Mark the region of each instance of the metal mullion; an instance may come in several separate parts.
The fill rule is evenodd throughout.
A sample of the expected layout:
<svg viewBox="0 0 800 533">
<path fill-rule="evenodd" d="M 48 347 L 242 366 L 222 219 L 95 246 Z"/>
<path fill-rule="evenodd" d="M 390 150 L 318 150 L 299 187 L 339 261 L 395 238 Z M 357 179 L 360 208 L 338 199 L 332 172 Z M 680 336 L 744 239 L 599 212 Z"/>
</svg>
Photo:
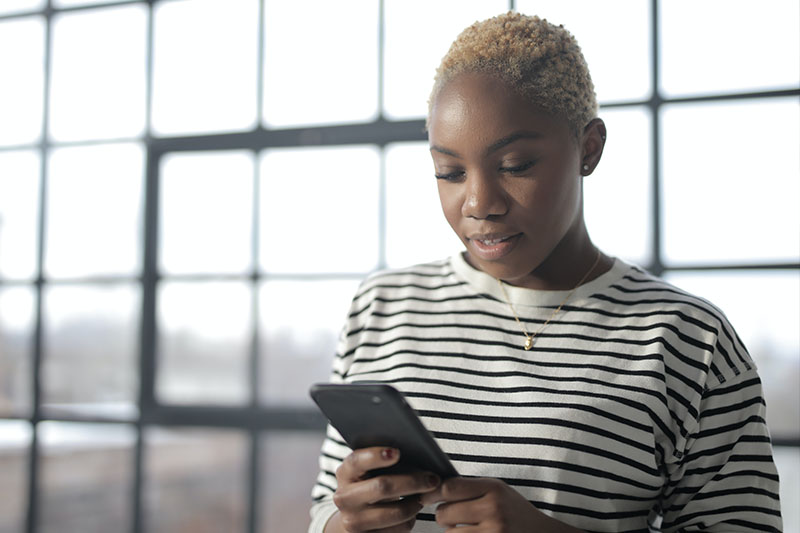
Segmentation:
<svg viewBox="0 0 800 533">
<path fill-rule="evenodd" d="M 652 95 L 648 103 L 651 114 L 651 151 L 652 155 L 651 196 L 652 219 L 651 236 L 651 258 L 648 268 L 654 275 L 659 276 L 663 273 L 661 231 L 661 193 L 660 189 L 662 177 L 660 167 L 661 155 L 660 126 L 660 109 L 662 101 L 660 93 L 659 55 L 660 51 L 659 12 L 659 0 L 651 0 L 651 70 Z"/>
<path fill-rule="evenodd" d="M 153 52 L 154 46 L 153 1 L 148 1 L 147 26 L 145 98 L 145 151 L 144 220 L 141 289 L 142 299 L 139 348 L 139 396 L 138 400 L 139 416 L 136 421 L 136 438 L 134 458 L 134 485 L 132 489 L 132 510 L 131 533 L 139 533 L 144 529 L 143 510 L 144 462 L 144 416 L 153 409 L 155 366 L 154 358 L 155 338 L 155 294 L 157 280 L 156 256 L 158 181 L 158 159 L 154 152 L 151 134 L 152 126 L 151 122 L 153 75 Z"/>
</svg>

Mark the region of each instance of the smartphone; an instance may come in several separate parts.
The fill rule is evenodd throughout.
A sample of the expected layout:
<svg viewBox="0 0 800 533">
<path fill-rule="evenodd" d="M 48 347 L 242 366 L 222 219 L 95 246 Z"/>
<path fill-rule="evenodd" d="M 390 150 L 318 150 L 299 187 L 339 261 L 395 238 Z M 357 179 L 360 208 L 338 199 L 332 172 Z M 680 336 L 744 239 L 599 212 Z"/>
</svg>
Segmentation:
<svg viewBox="0 0 800 533">
<path fill-rule="evenodd" d="M 458 476 L 457 471 L 400 392 L 390 385 L 377 383 L 331 384 L 312 384 L 310 395 L 333 426 L 342 436 L 350 448 L 355 449 L 376 446 L 394 447 L 400 450 L 400 461 L 391 467 L 372 471 L 373 475 L 421 470 L 435 473 L 443 479 Z"/>
</svg>

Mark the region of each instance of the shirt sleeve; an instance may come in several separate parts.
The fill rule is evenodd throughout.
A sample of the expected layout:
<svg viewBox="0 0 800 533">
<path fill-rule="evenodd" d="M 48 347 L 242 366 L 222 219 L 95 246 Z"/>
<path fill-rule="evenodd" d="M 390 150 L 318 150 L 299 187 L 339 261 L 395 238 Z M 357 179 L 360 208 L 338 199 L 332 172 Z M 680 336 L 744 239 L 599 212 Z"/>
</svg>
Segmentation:
<svg viewBox="0 0 800 533">
<path fill-rule="evenodd" d="M 754 366 L 706 390 L 701 399 L 697 423 L 684 448 L 667 467 L 669 479 L 662 502 L 663 513 L 662 532 L 730 532 L 749 531 L 782 532 L 782 523 L 780 511 L 778 474 L 773 460 L 771 443 L 765 420 L 765 406 L 761 383 Z"/>
</svg>

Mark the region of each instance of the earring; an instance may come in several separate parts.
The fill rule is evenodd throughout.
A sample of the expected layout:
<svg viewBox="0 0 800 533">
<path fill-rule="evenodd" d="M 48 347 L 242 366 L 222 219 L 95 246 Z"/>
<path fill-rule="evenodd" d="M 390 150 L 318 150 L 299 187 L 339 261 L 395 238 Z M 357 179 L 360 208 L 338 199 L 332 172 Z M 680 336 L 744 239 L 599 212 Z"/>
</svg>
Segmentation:
<svg viewBox="0 0 800 533">
<path fill-rule="evenodd" d="M 588 171 L 589 169 L 589 165 L 587 164 L 583 164 L 582 168 L 584 171 Z"/>
</svg>

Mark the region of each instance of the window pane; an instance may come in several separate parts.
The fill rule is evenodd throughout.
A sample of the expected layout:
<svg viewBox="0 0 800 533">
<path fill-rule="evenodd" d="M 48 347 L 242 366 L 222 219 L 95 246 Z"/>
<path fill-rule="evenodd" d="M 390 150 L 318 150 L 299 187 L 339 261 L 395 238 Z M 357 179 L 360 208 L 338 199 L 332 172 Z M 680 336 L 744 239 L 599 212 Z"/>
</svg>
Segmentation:
<svg viewBox="0 0 800 533">
<path fill-rule="evenodd" d="M 378 79 L 378 2 L 371 0 L 350 0 L 346 5 L 347 16 L 343 16 L 344 5 L 326 0 L 312 0 L 303 2 L 265 1 L 264 86 L 264 121 L 270 126 L 278 127 L 337 122 L 352 122 L 372 119 L 377 113 Z"/>
<path fill-rule="evenodd" d="M 324 434 L 315 432 L 272 432 L 261 435 L 261 489 L 259 511 L 261 515 L 259 532 L 264 533 L 307 531 L 309 523 L 310 493 L 318 471 L 318 458 Z"/>
<path fill-rule="evenodd" d="M 138 288 L 128 285 L 78 286 L 51 286 L 45 288 L 43 306 L 44 350 L 42 367 L 43 401 L 45 409 L 54 414 L 63 412 L 127 418 L 135 415 L 138 392 L 137 364 L 139 339 L 138 319 L 141 308 Z"/>
<path fill-rule="evenodd" d="M 516 6 L 519 11 L 529 15 L 537 15 L 555 24 L 561 24 L 575 36 L 589 66 L 598 99 L 603 102 L 649 98 L 651 91 L 651 45 L 650 0 L 605 0 L 601 3 L 594 0 L 517 0 Z"/>
<path fill-rule="evenodd" d="M 321 281 L 275 281 L 262 284 L 259 297 L 261 344 L 261 397 L 264 402 L 278 404 L 312 404 L 307 392 L 312 383 L 328 380 L 339 334 L 345 322 L 349 305 L 358 288 L 359 280 L 325 280 Z"/>
<path fill-rule="evenodd" d="M 659 2 L 661 27 L 661 86 L 669 96 L 678 95 L 796 87 L 800 81 L 800 4 L 795 0 L 775 0 L 758 2 L 750 0 L 673 0 Z"/>
<path fill-rule="evenodd" d="M 463 250 L 462 243 L 452 230 L 442 212 L 433 165 L 427 142 L 413 143 L 398 143 L 387 146 L 386 153 L 386 256 L 390 268 L 443 259 Z"/>
<path fill-rule="evenodd" d="M 800 196 L 800 102 L 794 98 L 724 103 L 666 106 L 663 112 L 662 203 L 664 254 L 670 264 L 781 261 L 798 261 L 800 257 L 800 212 L 797 208 L 797 200 Z"/>
<path fill-rule="evenodd" d="M 427 115 L 427 102 L 431 89 L 436 68 L 452 42 L 462 30 L 476 21 L 486 19 L 508 10 L 508 0 L 439 0 L 432 2 L 425 0 L 385 0 L 384 16 L 385 36 L 384 69 L 384 112 L 388 117 L 396 119 L 413 117 L 418 118 Z"/>
<path fill-rule="evenodd" d="M 34 292 L 31 287 L 0 286 L 0 415 L 30 416 L 32 405 L 32 359 L 35 305 Z"/>
<path fill-rule="evenodd" d="M 4 420 L 0 420 L 0 470 L 3 474 L 0 478 L 0 493 L 4 496 L 0 500 L 0 531 L 7 532 L 20 532 L 25 530 L 27 501 L 30 445 L 32 433 L 31 427 L 27 422 Z"/>
<path fill-rule="evenodd" d="M 167 273 L 243 273 L 252 266 L 252 205 L 254 165 L 252 154 L 237 152 L 178 153 L 165 155 L 161 162 L 160 253 L 161 268 Z"/>
<path fill-rule="evenodd" d="M 44 422 L 40 425 L 41 445 L 40 509 L 38 519 L 39 531 L 57 533 L 68 531 L 95 531 L 128 533 L 132 515 L 132 501 L 135 431 L 131 426 L 117 425 Z"/>
<path fill-rule="evenodd" d="M 41 136 L 44 93 L 44 45 L 45 41 L 44 22 L 40 16 L 0 22 L 0 50 L 4 51 L 0 56 L 0 72 L 4 81 L 0 87 L 0 145 L 11 145 L 37 142 Z"/>
<path fill-rule="evenodd" d="M 601 162 L 594 173 L 584 179 L 585 203 L 585 214 L 588 228 L 594 242 L 608 253 L 638 264 L 646 264 L 651 260 L 652 206 L 651 197 L 652 153 L 651 116 L 646 108 L 626 108 L 603 109 L 600 114 L 607 126 L 608 136 Z"/>
<path fill-rule="evenodd" d="M 245 531 L 246 514 L 246 496 L 245 492 L 248 446 L 244 435 L 240 432 L 219 430 L 171 430 L 156 428 L 145 431 L 145 464 L 143 505 L 145 510 L 144 531 L 151 533 L 172 533 L 181 532 L 204 533 L 235 532 Z"/>
<path fill-rule="evenodd" d="M 768 422 L 773 437 L 800 439 L 800 330 L 800 272 L 796 271 L 764 271 L 727 272 L 672 272 L 666 278 L 671 282 L 688 291 L 708 299 L 723 310 L 728 317 L 758 366 L 760 375 L 764 384 L 768 411 Z"/>
<path fill-rule="evenodd" d="M 40 158 L 37 152 L 26 151 L 22 152 L 0 152 L 0 277 L 15 278 L 32 278 L 36 272 L 37 257 L 40 174 Z"/>
<path fill-rule="evenodd" d="M 45 4 L 45 0 L 3 0 L 2 4 L 0 4 L 0 15 L 2 15 L 30 11 L 43 8 Z"/>
<path fill-rule="evenodd" d="M 190 1 L 164 1 L 154 5 L 154 37 L 152 127 L 157 134 L 192 133 L 249 129 L 256 124 L 258 28 L 258 0 L 230 0 L 223 3 L 212 0 L 194 0 Z"/>
<path fill-rule="evenodd" d="M 70 7 L 87 6 L 101 4 L 109 4 L 127 1 L 128 0 L 50 0 L 54 6 L 59 8 Z"/>
<path fill-rule="evenodd" d="M 157 392 L 160 400 L 171 403 L 206 403 L 241 404 L 249 399 L 248 381 L 251 338 L 251 294 L 248 285 L 238 282 L 166 282 L 161 285 L 158 295 L 158 361 Z"/>
<path fill-rule="evenodd" d="M 64 141 L 115 138 L 140 135 L 143 131 L 145 122 L 145 88 L 147 25 L 147 9 L 142 5 L 131 5 L 121 7 L 56 14 L 53 20 L 52 55 L 50 103 L 50 133 L 55 140 Z"/>
<path fill-rule="evenodd" d="M 262 267 L 272 272 L 347 272 L 368 271 L 376 265 L 378 257 L 378 187 L 380 172 L 379 154 L 375 148 L 366 146 L 327 148 L 305 148 L 265 151 L 261 163 L 260 258 Z"/>
<path fill-rule="evenodd" d="M 144 154 L 140 146 L 135 144 L 117 144 L 56 149 L 51 152 L 48 168 L 45 269 L 48 276 L 67 277 L 98 275 L 136 275 L 140 269 L 141 215 Z"/>
</svg>

